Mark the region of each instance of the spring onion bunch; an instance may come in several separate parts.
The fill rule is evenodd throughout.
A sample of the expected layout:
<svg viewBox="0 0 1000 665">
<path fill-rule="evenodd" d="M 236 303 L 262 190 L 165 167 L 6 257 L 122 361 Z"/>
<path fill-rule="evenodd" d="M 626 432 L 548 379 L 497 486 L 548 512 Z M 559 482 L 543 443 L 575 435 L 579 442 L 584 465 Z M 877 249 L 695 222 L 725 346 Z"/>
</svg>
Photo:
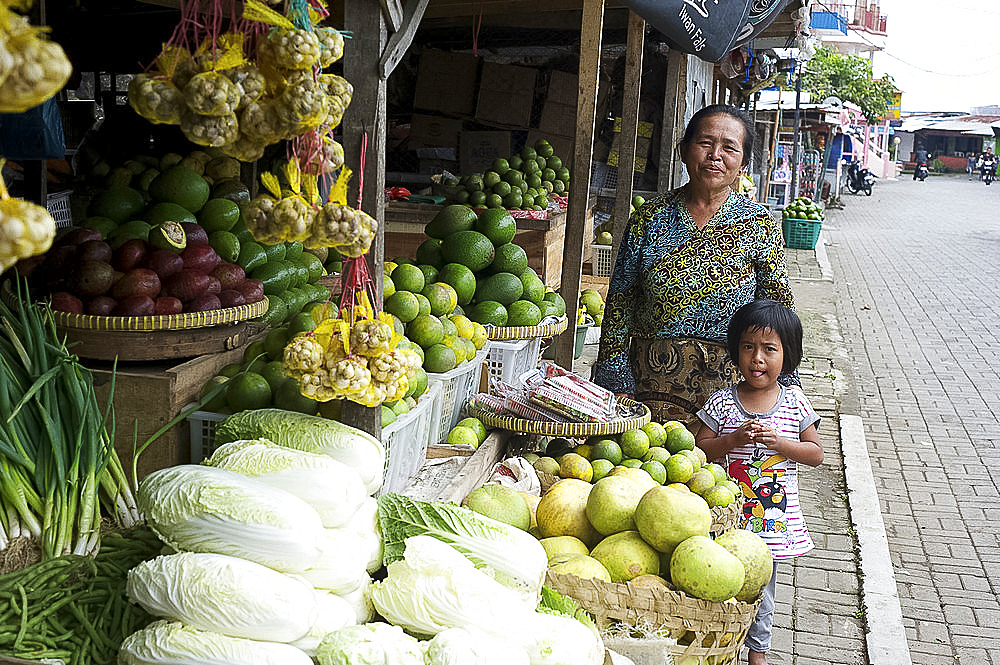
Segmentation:
<svg viewBox="0 0 1000 665">
<path fill-rule="evenodd" d="M 0 302 L 0 550 L 12 539 L 26 535 L 39 543 L 44 560 L 70 553 L 92 555 L 99 549 L 102 514 L 122 527 L 132 527 L 140 519 L 136 503 L 113 445 L 113 417 L 110 405 L 103 413 L 97 402 L 92 376 L 58 337 L 49 305 L 21 299 L 16 311 Z"/>
</svg>

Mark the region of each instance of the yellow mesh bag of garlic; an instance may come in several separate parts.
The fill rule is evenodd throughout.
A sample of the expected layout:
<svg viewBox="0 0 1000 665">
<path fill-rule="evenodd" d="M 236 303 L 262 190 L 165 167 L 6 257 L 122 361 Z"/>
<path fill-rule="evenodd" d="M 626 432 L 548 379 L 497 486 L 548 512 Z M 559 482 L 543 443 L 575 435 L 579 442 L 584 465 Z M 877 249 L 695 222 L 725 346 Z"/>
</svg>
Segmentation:
<svg viewBox="0 0 1000 665">
<path fill-rule="evenodd" d="M 72 72 L 72 67 L 61 46 L 56 43 L 41 38 L 41 30 L 30 25 L 27 19 L 7 9 L 6 5 L 0 5 L 0 96 L 0 113 L 20 113 L 37 106 L 51 97 L 65 85 Z"/>
<path fill-rule="evenodd" d="M 18 260 L 42 254 L 50 248 L 55 235 L 55 222 L 46 208 L 28 201 L 14 198 L 10 196 L 1 178 L 0 181 L 0 273 L 13 266 Z M 0 159 L 0 169 L 5 161 Z"/>
</svg>

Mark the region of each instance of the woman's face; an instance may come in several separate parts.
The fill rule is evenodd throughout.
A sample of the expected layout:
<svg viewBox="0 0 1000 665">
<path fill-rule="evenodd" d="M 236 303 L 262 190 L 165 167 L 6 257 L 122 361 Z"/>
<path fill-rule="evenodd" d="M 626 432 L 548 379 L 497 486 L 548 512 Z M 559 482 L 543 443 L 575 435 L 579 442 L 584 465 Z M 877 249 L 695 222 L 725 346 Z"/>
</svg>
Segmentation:
<svg viewBox="0 0 1000 665">
<path fill-rule="evenodd" d="M 682 160 L 693 183 L 713 191 L 720 191 L 729 187 L 736 180 L 743 165 L 744 155 L 743 149 L 744 127 L 741 121 L 727 114 L 718 114 L 703 119 L 693 136 L 682 152 Z"/>
</svg>

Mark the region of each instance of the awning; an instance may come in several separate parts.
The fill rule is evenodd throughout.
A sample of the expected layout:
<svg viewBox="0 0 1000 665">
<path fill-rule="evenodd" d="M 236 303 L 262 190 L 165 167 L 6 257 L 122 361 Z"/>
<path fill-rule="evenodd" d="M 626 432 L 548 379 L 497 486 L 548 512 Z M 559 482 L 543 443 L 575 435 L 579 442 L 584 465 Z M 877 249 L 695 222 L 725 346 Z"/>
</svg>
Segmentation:
<svg viewBox="0 0 1000 665">
<path fill-rule="evenodd" d="M 673 47 L 709 62 L 719 62 L 732 50 L 747 43 L 762 32 L 777 19 L 782 12 L 793 0 L 624 0 L 625 5 L 666 36 Z"/>
</svg>

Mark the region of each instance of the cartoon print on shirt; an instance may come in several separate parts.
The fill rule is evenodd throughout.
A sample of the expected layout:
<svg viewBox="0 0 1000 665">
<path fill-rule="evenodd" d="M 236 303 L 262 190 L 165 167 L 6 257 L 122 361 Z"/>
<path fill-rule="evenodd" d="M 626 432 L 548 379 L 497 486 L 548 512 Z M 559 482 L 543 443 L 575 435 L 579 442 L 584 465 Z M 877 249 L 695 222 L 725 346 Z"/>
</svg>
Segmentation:
<svg viewBox="0 0 1000 665">
<path fill-rule="evenodd" d="M 787 497 L 783 486 L 778 479 L 785 474 L 784 469 L 774 467 L 788 460 L 782 455 L 766 456 L 769 451 L 765 449 L 758 449 L 753 452 L 750 460 L 735 460 L 730 463 L 728 470 L 729 474 L 737 483 L 745 500 L 739 527 L 746 528 L 749 523 L 751 530 L 758 533 L 765 532 L 785 532 L 787 527 L 785 516 Z"/>
</svg>

